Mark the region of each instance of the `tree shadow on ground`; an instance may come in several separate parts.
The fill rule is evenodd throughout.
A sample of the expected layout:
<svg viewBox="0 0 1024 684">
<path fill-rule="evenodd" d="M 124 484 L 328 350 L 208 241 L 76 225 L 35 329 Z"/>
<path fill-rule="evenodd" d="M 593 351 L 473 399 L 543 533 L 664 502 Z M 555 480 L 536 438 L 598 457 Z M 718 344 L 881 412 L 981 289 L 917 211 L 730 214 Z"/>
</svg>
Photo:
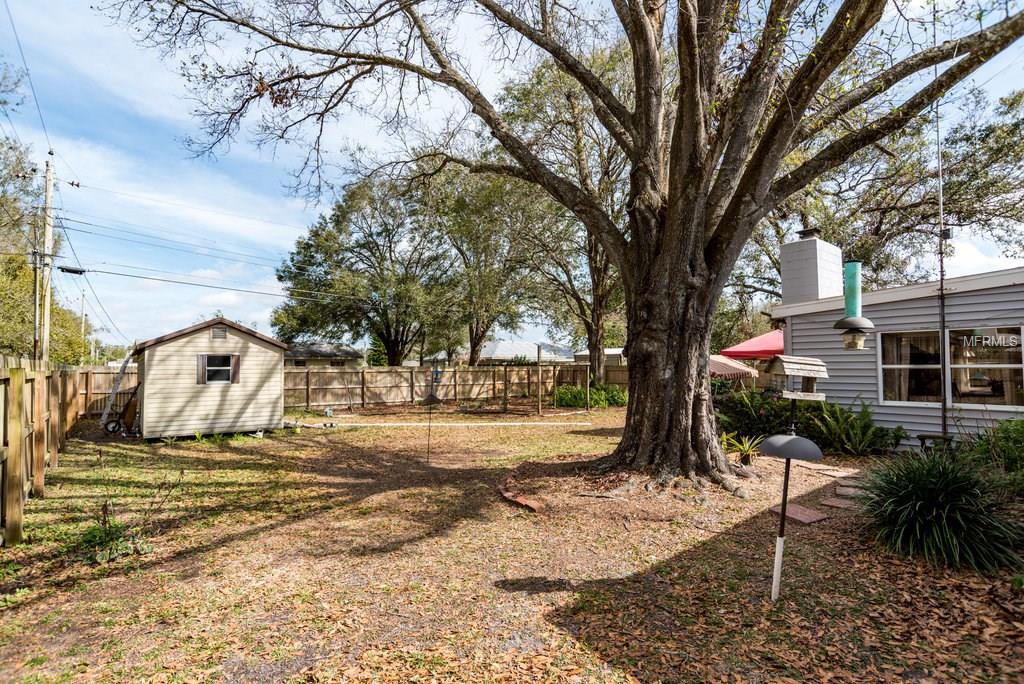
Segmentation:
<svg viewBox="0 0 1024 684">
<path fill-rule="evenodd" d="M 832 495 L 834 481 L 791 501 L 830 512 L 830 519 L 810 526 L 789 521 L 780 602 L 770 602 L 771 571 L 778 517 L 767 510 L 730 528 L 714 530 L 713 536 L 691 548 L 627 577 L 577 581 L 556 577 L 530 576 L 497 581 L 496 588 L 529 594 L 572 591 L 572 600 L 547 613 L 546 620 L 607 662 L 642 682 L 769 681 L 916 681 L 936 676 L 949 676 L 955 666 L 963 679 L 1001 681 L 1006 663 L 1024 654 L 1024 647 L 1007 628 L 995 636 L 982 632 L 987 620 L 1005 620 L 984 579 L 935 569 L 916 561 L 893 557 L 874 545 L 865 535 L 859 513 L 820 507 L 821 498 Z M 950 610 L 950 604 L 961 603 L 970 610 Z"/>
<path fill-rule="evenodd" d="M 49 472 L 48 515 L 57 517 L 62 525 L 83 525 L 94 519 L 104 501 L 112 501 L 114 514 L 129 524 L 149 514 L 158 498 L 181 476 L 181 484 L 159 506 L 144 530 L 159 552 L 102 567 L 104 578 L 178 564 L 230 544 L 256 539 L 287 527 L 321 523 L 327 525 L 368 515 L 384 515 L 396 522 L 367 542 L 359 527 L 310 542 L 296 535 L 295 552 L 311 556 L 387 554 L 423 540 L 444 536 L 461 521 L 483 518 L 493 506 L 509 506 L 497 492 L 498 485 L 516 469 L 511 466 L 481 466 L 474 453 L 460 453 L 448 447 L 427 461 L 423 448 L 370 449 L 354 444 L 343 430 L 271 435 L 264 439 L 209 444 L 186 441 L 169 443 L 71 440 L 61 468 Z M 79 560 L 66 544 L 35 548 L 22 546 L 23 566 L 60 566 L 60 572 L 30 572 L 0 584 L 0 594 L 25 586 L 41 590 L 23 604 L 40 600 L 50 593 L 96 579 L 96 568 Z M 531 476 L 568 477 L 587 470 L 592 462 L 583 460 L 519 464 L 530 466 Z M 209 534 L 193 535 L 195 528 L 209 528 Z M 29 534 L 36 523 L 28 521 Z"/>
</svg>

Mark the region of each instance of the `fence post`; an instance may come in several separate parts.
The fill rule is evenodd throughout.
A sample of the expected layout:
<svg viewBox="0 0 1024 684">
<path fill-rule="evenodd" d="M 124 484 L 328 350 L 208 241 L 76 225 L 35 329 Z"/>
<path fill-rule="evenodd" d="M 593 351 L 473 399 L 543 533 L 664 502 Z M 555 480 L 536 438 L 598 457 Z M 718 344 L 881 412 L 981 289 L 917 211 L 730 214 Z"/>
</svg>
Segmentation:
<svg viewBox="0 0 1024 684">
<path fill-rule="evenodd" d="M 538 391 L 538 415 L 542 415 L 543 380 L 541 361 L 541 349 L 538 344 L 537 353 L 537 357 L 538 379 L 537 383 Z"/>
<path fill-rule="evenodd" d="M 45 372 L 37 369 L 34 373 L 33 385 L 32 418 L 33 423 L 32 474 L 32 496 L 41 498 L 44 494 L 46 445 L 46 428 L 44 415 L 45 395 Z"/>
<path fill-rule="evenodd" d="M 87 369 L 85 381 L 86 386 L 85 393 L 85 402 L 83 411 L 81 412 L 83 417 L 88 418 L 92 411 L 93 376 L 93 371 Z"/>
<path fill-rule="evenodd" d="M 590 367 L 588 363 L 584 380 L 586 399 L 586 409 L 588 412 L 591 410 L 590 373 Z"/>
<path fill-rule="evenodd" d="M 311 394 L 310 382 L 311 378 L 309 367 L 305 371 L 305 406 L 307 412 L 311 410 L 310 394 Z"/>
<path fill-rule="evenodd" d="M 415 391 L 415 369 L 411 369 L 409 372 L 410 392 L 410 402 L 414 405 L 416 400 Z"/>
<path fill-rule="evenodd" d="M 361 407 L 365 409 L 366 407 L 366 370 L 362 368 L 361 373 L 361 381 L 360 385 L 361 395 Z"/>
<path fill-rule="evenodd" d="M 456 365 L 453 370 L 453 385 L 454 401 L 457 405 L 458 399 L 458 368 Z"/>
<path fill-rule="evenodd" d="M 508 381 L 509 374 L 507 365 L 503 365 L 504 372 L 503 385 L 503 411 L 508 412 L 509 387 L 509 379 Z"/>
<path fill-rule="evenodd" d="M 9 371 L 8 404 L 6 412 L 8 443 L 6 463 L 4 470 L 4 540 L 6 545 L 10 546 L 21 543 L 23 536 L 24 473 L 23 469 L 24 429 L 24 397 L 25 369 L 12 367 Z"/>
<path fill-rule="evenodd" d="M 58 370 L 53 369 L 47 385 L 48 393 L 48 406 L 49 410 L 48 429 L 49 463 L 50 467 L 56 468 L 58 464 L 58 454 L 60 438 L 60 418 L 59 385 L 60 379 Z"/>
</svg>

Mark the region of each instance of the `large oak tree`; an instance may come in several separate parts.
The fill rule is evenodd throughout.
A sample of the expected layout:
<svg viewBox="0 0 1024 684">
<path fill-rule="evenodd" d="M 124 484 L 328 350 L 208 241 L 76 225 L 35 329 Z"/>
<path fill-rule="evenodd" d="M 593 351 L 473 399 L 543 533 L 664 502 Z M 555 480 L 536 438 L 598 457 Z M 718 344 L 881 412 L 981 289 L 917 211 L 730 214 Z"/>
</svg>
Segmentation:
<svg viewBox="0 0 1024 684">
<path fill-rule="evenodd" d="M 627 317 L 631 399 L 624 434 L 616 453 L 620 464 L 660 472 L 701 474 L 732 488 L 728 462 L 718 444 L 710 402 L 707 358 L 712 315 L 737 259 L 756 225 L 795 192 L 913 121 L 938 98 L 1024 34 L 1024 13 L 954 10 L 941 14 L 943 42 L 931 46 L 930 28 L 904 18 L 907 8 L 879 0 L 812 1 L 632 0 L 571 4 L 537 0 L 382 0 L 359 2 L 310 0 L 122 0 L 113 5 L 149 42 L 193 53 L 185 68 L 194 75 L 210 146 L 234 136 L 249 113 L 258 113 L 257 135 L 267 140 L 312 133 L 308 164 L 315 182 L 323 167 L 323 133 L 338 114 L 354 109 L 376 112 L 398 132 L 413 98 L 442 92 L 455 97 L 505 151 L 503 157 L 482 163 L 464 160 L 472 170 L 508 174 L 538 185 L 577 216 L 613 259 L 623 280 Z M 601 199 L 546 162 L 537 145 L 505 117 L 474 77 L 509 60 L 528 65 L 550 59 L 587 94 L 584 102 L 629 160 L 629 191 L 625 226 L 609 218 Z M 632 80 L 624 95 L 613 89 L 586 57 L 598 46 L 624 42 L 628 45 Z M 462 52 L 481 36 L 492 64 L 478 64 Z M 877 114 L 836 136 L 832 133 L 866 107 Z M 871 64 L 866 72 L 845 66 Z M 456 141 L 461 125 L 448 129 Z"/>
</svg>

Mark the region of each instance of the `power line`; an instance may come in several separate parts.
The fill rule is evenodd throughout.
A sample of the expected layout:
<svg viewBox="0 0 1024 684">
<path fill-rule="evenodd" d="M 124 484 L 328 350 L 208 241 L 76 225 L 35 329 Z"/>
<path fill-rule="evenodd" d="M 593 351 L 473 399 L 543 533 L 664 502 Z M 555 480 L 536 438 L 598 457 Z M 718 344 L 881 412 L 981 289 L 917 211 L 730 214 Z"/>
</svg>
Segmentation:
<svg viewBox="0 0 1024 684">
<path fill-rule="evenodd" d="M 304 301 L 311 301 L 321 303 L 330 303 L 329 299 L 290 295 L 285 293 L 275 293 L 250 289 L 191 282 L 173 279 L 163 278 L 95 269 L 89 269 L 89 272 L 126 277 L 173 284 L 187 285 L 191 286 L 252 294 Z M 334 295 L 324 294 L 326 298 Z"/>
<path fill-rule="evenodd" d="M 282 227 L 302 232 L 306 229 L 295 226 L 238 213 L 204 207 L 197 207 L 196 205 L 183 202 L 178 202 L 130 192 L 100 187 L 83 183 L 77 183 L 75 187 L 93 190 L 133 198 L 146 202 L 150 202 L 185 208 L 196 211 L 221 215 L 236 218 L 240 218 L 273 226 Z"/>
<path fill-rule="evenodd" d="M 81 220 L 62 216 L 60 220 L 102 229 L 131 234 L 140 234 L 151 239 L 174 244 L 187 246 L 205 250 L 217 251 L 233 255 L 268 261 L 276 263 L 280 261 L 281 257 L 272 257 L 237 251 L 216 247 L 209 247 L 198 243 L 161 237 L 140 231 Z"/>
<path fill-rule="evenodd" d="M 17 30 L 13 15 L 11 11 L 7 0 L 3 0 L 6 11 L 20 56 L 26 73 L 26 77 L 32 94 L 35 106 L 49 151 L 52 155 L 52 145 L 49 138 L 48 133 L 41 109 L 39 100 L 21 42 Z"/>
<path fill-rule="evenodd" d="M 99 297 L 86 272 L 82 274 L 97 304 L 103 312 L 106 318 L 110 323 L 114 331 L 124 340 L 126 344 L 131 344 L 131 340 L 123 333 L 114 321 Z M 65 237 L 78 266 L 82 269 L 82 263 L 65 228 Z"/>
</svg>

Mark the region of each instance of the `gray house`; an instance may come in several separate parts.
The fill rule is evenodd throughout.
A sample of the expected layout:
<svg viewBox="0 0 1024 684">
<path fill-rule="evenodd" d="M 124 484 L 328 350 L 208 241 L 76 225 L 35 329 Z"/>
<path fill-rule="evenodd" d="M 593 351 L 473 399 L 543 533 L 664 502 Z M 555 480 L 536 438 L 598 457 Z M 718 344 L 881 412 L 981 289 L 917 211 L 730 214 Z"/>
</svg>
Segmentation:
<svg viewBox="0 0 1024 684">
<path fill-rule="evenodd" d="M 890 428 L 901 424 L 911 434 L 941 432 L 941 395 L 944 382 L 951 433 L 975 432 L 999 419 L 1024 416 L 1024 267 L 946 279 L 946 327 L 940 331 L 938 285 L 932 282 L 864 293 L 862 313 L 876 325 L 862 350 L 846 350 L 834 323 L 844 316 L 840 249 L 811 235 L 782 247 L 783 301 L 771 309 L 772 318 L 784 326 L 786 354 L 817 357 L 827 362 L 829 377 L 817 383 L 831 402 L 856 406 L 862 401 L 872 407 L 876 423 Z M 948 349 L 943 364 L 939 345 Z"/>
</svg>

